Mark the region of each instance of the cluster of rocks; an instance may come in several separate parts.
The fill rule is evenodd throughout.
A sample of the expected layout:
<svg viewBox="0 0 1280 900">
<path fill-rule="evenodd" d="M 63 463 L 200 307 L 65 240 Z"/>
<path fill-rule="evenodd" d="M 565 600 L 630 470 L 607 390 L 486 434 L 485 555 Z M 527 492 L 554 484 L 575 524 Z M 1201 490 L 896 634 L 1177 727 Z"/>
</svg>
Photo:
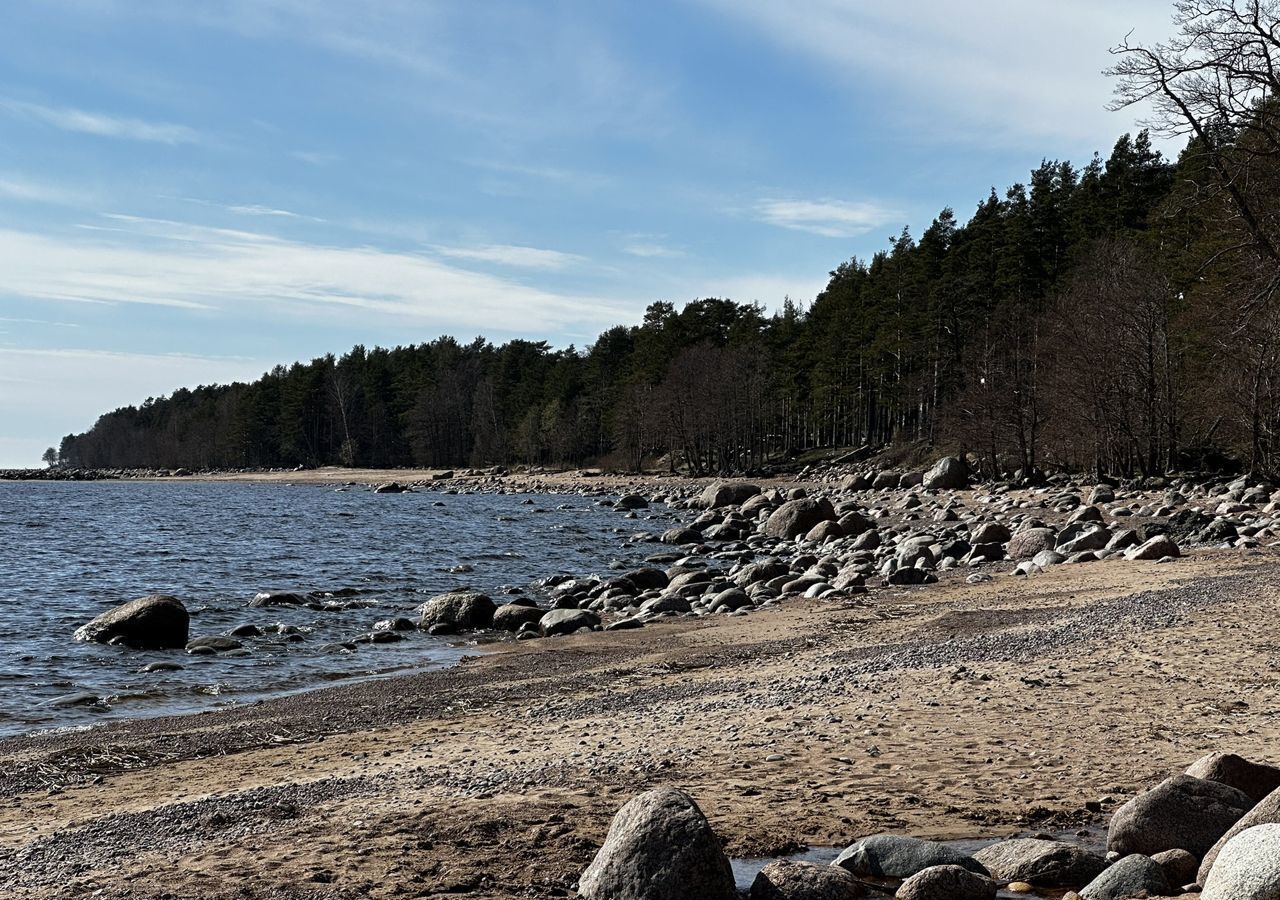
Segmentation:
<svg viewBox="0 0 1280 900">
<path fill-rule="evenodd" d="M 749 887 L 747 900 L 849 900 L 871 896 L 891 896 L 904 900 L 993 900 L 1001 890 L 1015 894 L 1060 896 L 1065 900 L 1116 900 L 1197 895 L 1207 900 L 1280 900 L 1280 768 L 1249 762 L 1232 754 L 1212 754 L 1118 808 L 1110 821 L 1105 855 L 1078 844 L 1048 837 L 1025 837 L 996 841 L 969 855 L 947 844 L 890 834 L 873 835 L 854 842 L 829 864 L 783 859 L 764 866 Z M 705 816 L 689 794 L 665 787 L 641 794 L 619 809 L 601 849 L 579 879 L 578 895 L 586 900 L 731 900 L 740 897 L 731 865 Z"/>
</svg>

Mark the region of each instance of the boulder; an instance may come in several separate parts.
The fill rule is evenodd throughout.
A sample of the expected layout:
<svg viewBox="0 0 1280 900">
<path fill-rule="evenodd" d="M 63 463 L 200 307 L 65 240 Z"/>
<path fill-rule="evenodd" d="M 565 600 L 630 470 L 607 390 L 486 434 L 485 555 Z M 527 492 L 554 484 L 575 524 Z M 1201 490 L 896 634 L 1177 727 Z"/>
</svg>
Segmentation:
<svg viewBox="0 0 1280 900">
<path fill-rule="evenodd" d="M 489 597 L 476 591 L 458 590 L 434 597 L 418 608 L 421 615 L 420 627 L 427 629 L 434 625 L 463 629 L 478 629 L 492 627 L 496 606 Z"/>
<path fill-rule="evenodd" d="M 1197 878 L 1198 860 L 1193 854 L 1181 849 L 1175 849 L 1156 854 L 1151 857 L 1163 869 L 1167 881 L 1171 887 L 1177 887 L 1195 882 Z"/>
<path fill-rule="evenodd" d="M 617 502 L 616 507 L 627 510 L 635 510 L 647 508 L 650 502 L 643 496 L 636 494 L 625 494 Z"/>
<path fill-rule="evenodd" d="M 821 542 L 831 538 L 839 538 L 844 536 L 843 528 L 835 521 L 823 521 L 816 525 L 807 532 L 805 536 L 805 541 L 817 542 Z"/>
<path fill-rule="evenodd" d="M 1221 850 L 1204 885 L 1200 900 L 1280 900 L 1280 824 L 1264 824 L 1249 828 L 1232 837 Z"/>
<path fill-rule="evenodd" d="M 1280 786 L 1280 768 L 1264 764 L 1253 763 L 1235 754 L 1225 753 L 1211 753 L 1199 759 L 1186 770 L 1187 775 L 1228 785 L 1244 793 L 1256 803 L 1260 802 Z"/>
<path fill-rule="evenodd" d="M 189 615 L 181 601 L 172 596 L 155 594 L 142 597 L 116 607 L 96 617 L 75 632 L 74 638 L 79 641 L 122 645 L 138 649 L 179 649 L 185 647 L 189 638 Z"/>
<path fill-rule="evenodd" d="M 830 503 L 824 500 L 815 500 L 806 498 L 786 502 L 771 514 L 765 524 L 765 534 L 780 539 L 790 540 L 807 533 L 818 524 L 836 518 Z"/>
<path fill-rule="evenodd" d="M 1138 854 L 1131 854 L 1124 857 L 1112 865 L 1079 892 L 1083 900 L 1119 900 L 1141 896 L 1163 896 L 1171 890 L 1161 866 L 1149 857 Z"/>
<path fill-rule="evenodd" d="M 1023 530 L 1013 534 L 1006 549 L 1007 556 L 1011 559 L 1018 560 L 1031 558 L 1042 551 L 1055 549 L 1056 539 L 1054 532 L 1050 529 L 1045 527 L 1038 527 Z"/>
<path fill-rule="evenodd" d="M 545 612 L 543 609 L 516 603 L 509 603 L 498 607 L 493 613 L 492 626 L 496 629 L 517 632 L 524 623 L 538 624 Z"/>
<path fill-rule="evenodd" d="M 881 834 L 865 838 L 845 849 L 833 863 L 855 874 L 885 878 L 907 878 L 925 869 L 936 866 L 956 865 L 984 876 L 989 874 L 983 865 L 973 858 L 943 844 L 905 836 Z"/>
<path fill-rule="evenodd" d="M 758 874 L 751 886 L 747 900 L 855 900 L 866 896 L 867 891 L 857 879 L 845 870 L 837 867 L 809 862 L 783 859 L 765 866 Z"/>
<path fill-rule="evenodd" d="M 1167 557 L 1180 557 L 1180 550 L 1176 543 L 1166 535 L 1156 535 L 1141 545 L 1132 547 L 1125 551 L 1125 557 L 1130 560 L 1157 560 Z"/>
<path fill-rule="evenodd" d="M 954 457 L 943 457 L 923 476 L 922 485 L 925 489 L 936 490 L 956 490 L 964 488 L 968 481 L 968 466 L 961 460 Z"/>
<path fill-rule="evenodd" d="M 664 571 L 654 568 L 641 568 L 626 572 L 623 576 L 640 590 L 661 589 L 667 587 L 669 579 Z"/>
<path fill-rule="evenodd" d="M 707 486 L 699 497 L 697 505 L 707 509 L 714 509 L 726 506 L 743 504 L 752 497 L 761 493 L 759 486 L 751 483 L 731 481 L 717 481 Z"/>
<path fill-rule="evenodd" d="M 991 874 L 1004 880 L 1026 882 L 1045 887 L 1074 887 L 1087 884 L 1099 875 L 1106 866 L 1104 858 L 1075 845 L 1060 841 L 1029 838 L 1022 838 L 998 842 L 976 852 L 973 857 L 988 869 Z"/>
<path fill-rule="evenodd" d="M 975 545 L 989 543 L 1006 543 L 1012 538 L 1009 530 L 1004 524 L 993 522 L 987 522 L 979 525 L 971 532 L 970 543 Z"/>
<path fill-rule="evenodd" d="M 595 613 L 589 610 L 567 609 L 554 609 L 543 614 L 538 623 L 540 632 L 545 636 L 572 634 L 582 628 L 596 629 L 600 624 L 600 617 Z"/>
<path fill-rule="evenodd" d="M 242 643 L 234 638 L 225 636 L 202 636 L 190 640 L 186 645 L 187 651 L 194 654 L 209 653 L 222 653 L 242 648 Z"/>
<path fill-rule="evenodd" d="M 643 793 L 625 804 L 614 818 L 603 846 L 580 878 L 577 895 L 585 900 L 735 900 L 738 896 L 730 864 L 703 813 L 691 797 L 676 789 L 659 789 Z"/>
<path fill-rule="evenodd" d="M 1201 885 L 1205 884 L 1217 857 L 1225 845 L 1238 834 L 1249 828 L 1265 824 L 1280 824 L 1280 789 L 1277 789 L 1262 800 L 1225 832 L 1209 851 L 1204 854 L 1200 863 L 1197 880 Z"/>
<path fill-rule="evenodd" d="M 678 545 L 698 544 L 704 540 L 701 532 L 692 528 L 680 527 L 667 530 L 659 537 L 662 543 Z"/>
<path fill-rule="evenodd" d="M 958 865 L 942 865 L 927 868 L 906 879 L 899 888 L 895 896 L 900 900 L 995 900 L 997 893 L 997 885 L 991 878 L 978 874 Z"/>
<path fill-rule="evenodd" d="M 1243 793 L 1230 786 L 1185 775 L 1176 775 L 1125 803 L 1113 814 L 1108 833 L 1108 849 L 1123 855 L 1138 854 L 1150 855 L 1172 849 L 1183 849 L 1201 858 L 1227 830 L 1253 806 L 1252 801 Z"/>
</svg>

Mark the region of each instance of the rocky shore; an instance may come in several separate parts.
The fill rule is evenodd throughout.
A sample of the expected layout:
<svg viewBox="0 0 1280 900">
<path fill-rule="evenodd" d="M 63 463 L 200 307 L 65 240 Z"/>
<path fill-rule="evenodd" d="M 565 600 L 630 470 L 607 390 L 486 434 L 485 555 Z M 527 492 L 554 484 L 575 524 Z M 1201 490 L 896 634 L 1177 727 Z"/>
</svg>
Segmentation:
<svg viewBox="0 0 1280 900">
<path fill-rule="evenodd" d="M 696 824 L 705 809 L 706 846 L 739 858 L 785 857 L 804 847 L 853 847 L 876 833 L 900 838 L 1049 839 L 1107 861 L 1086 839 L 1157 784 L 1209 752 L 1273 762 L 1274 664 L 1277 503 L 1267 486 L 1223 479 L 1094 484 L 1062 479 L 1042 486 L 970 485 L 945 460 L 928 472 L 880 472 L 832 465 L 792 484 L 585 481 L 567 487 L 640 524 L 631 539 L 656 544 L 647 566 L 610 575 L 563 573 L 547 579 L 541 600 L 499 604 L 480 591 L 455 591 L 427 601 L 407 627 L 511 635 L 454 670 L 373 681 L 187 718 L 142 720 L 0 742 L 0 878 L 18 896 L 641 896 L 593 888 L 593 862 L 616 810 L 649 788 L 681 789 L 656 796 Z M 164 612 L 165 645 L 217 654 L 219 635 L 189 636 L 178 598 L 139 604 Z M 397 483 L 395 490 L 531 490 L 499 473 Z M 1021 887 L 978 854 L 981 868 L 930 875 L 980 891 Z M 83 639 L 121 640 L 156 631 L 154 617 L 130 632 L 133 609 L 85 631 Z M 1131 895 L 1088 891 L 1082 876 L 1072 884 L 1028 881 L 1040 897 L 1079 887 L 1087 900 Z M 899 889 L 920 900 L 927 886 L 869 881 L 851 870 L 861 889 Z M 677 519 L 659 531 L 644 529 L 650 508 Z M 1116 848 L 1154 857 L 1171 849 L 1141 842 Z M 775 884 L 773 897 L 843 896 L 791 892 Z M 796 862 L 798 884 L 821 879 Z M 369 633 L 395 633 L 395 619 Z"/>
</svg>

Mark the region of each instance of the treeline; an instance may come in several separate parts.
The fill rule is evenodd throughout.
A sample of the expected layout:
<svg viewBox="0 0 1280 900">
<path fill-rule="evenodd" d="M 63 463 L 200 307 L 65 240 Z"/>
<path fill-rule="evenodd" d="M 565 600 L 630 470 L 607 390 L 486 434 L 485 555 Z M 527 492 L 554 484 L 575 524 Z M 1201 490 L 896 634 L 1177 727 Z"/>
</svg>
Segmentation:
<svg viewBox="0 0 1280 900">
<path fill-rule="evenodd" d="M 1194 140 L 1175 164 L 1163 159 L 1145 132 L 1120 138 L 1106 160 L 1096 157 L 1080 169 L 1065 161 L 1043 161 L 1026 182 L 986 196 L 964 224 L 946 209 L 916 239 L 905 229 L 867 263 L 854 258 L 831 271 L 829 283 L 807 309 L 788 300 L 778 312 L 718 299 L 652 304 L 639 325 L 613 327 L 582 351 L 518 339 L 497 347 L 481 338 L 465 344 L 448 337 L 394 349 L 356 347 L 344 355 L 277 367 L 252 384 L 199 387 L 105 414 L 90 431 L 62 439 L 60 462 L 83 467 L 233 468 L 336 464 L 373 467 L 606 462 L 632 468 L 657 459 L 695 473 L 745 471 L 806 449 L 918 442 L 974 453 L 989 472 L 1061 466 L 1128 474 L 1161 472 L 1221 454 L 1254 468 L 1273 467 L 1280 398 L 1276 383 L 1277 323 L 1272 316 L 1256 318 L 1243 338 L 1236 309 L 1229 207 L 1203 189 L 1214 173 Z"/>
</svg>

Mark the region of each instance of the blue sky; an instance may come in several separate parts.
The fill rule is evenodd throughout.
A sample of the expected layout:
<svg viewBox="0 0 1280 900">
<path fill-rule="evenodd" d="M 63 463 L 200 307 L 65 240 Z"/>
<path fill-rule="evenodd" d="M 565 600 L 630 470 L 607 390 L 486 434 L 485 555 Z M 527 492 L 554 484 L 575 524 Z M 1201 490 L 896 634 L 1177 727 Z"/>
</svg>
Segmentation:
<svg viewBox="0 0 1280 900">
<path fill-rule="evenodd" d="M 635 322 L 651 301 L 717 296 L 778 306 L 785 296 L 808 302 L 842 259 L 870 255 L 907 224 L 917 234 L 944 205 L 965 218 L 992 185 L 1002 189 L 1047 157 L 1085 161 L 1135 125 L 1134 113 L 1108 113 L 1107 49 L 1132 29 L 1141 40 L 1167 36 L 1170 2 L 1018 2 L 913 0 L 891 4 L 845 0 L 524 0 L 6 0 L 0 16 L 0 466 L 36 465 L 42 450 L 109 409 L 186 385 L 255 377 L 274 364 L 367 345 L 416 343 L 439 336 L 529 337 L 582 346 L 608 325 Z"/>
</svg>

